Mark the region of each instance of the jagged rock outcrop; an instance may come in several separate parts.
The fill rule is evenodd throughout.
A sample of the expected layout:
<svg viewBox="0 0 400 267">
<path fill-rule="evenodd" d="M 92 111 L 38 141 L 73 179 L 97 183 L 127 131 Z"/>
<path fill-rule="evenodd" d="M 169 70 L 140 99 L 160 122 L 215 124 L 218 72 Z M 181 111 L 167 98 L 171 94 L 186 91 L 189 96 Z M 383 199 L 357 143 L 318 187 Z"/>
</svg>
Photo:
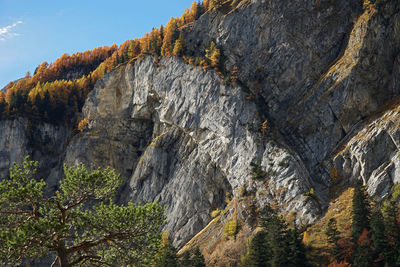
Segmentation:
<svg viewBox="0 0 400 267">
<path fill-rule="evenodd" d="M 228 70 L 235 64 L 240 66 L 240 79 L 256 94 L 262 99 L 263 110 L 290 147 L 301 157 L 315 183 L 328 184 L 329 180 L 326 170 L 317 167 L 326 158 L 357 123 L 399 93 L 398 53 L 399 47 L 397 40 L 399 33 L 399 4 L 395 1 L 388 2 L 380 12 L 361 12 L 361 1 L 308 1 L 304 2 L 272 1 L 249 1 L 228 14 L 220 12 L 210 13 L 201 18 L 189 35 L 189 45 L 198 48 L 213 39 L 222 47 L 227 59 L 225 65 Z M 197 38 L 204 35 L 208 38 Z M 385 48 L 381 49 L 384 42 Z"/>
<path fill-rule="evenodd" d="M 225 196 L 229 191 L 238 199 L 244 189 L 253 195 L 256 206 L 272 203 L 284 213 L 296 212 L 298 221 L 305 224 L 315 221 L 328 203 L 330 186 L 336 182 L 345 187 L 360 178 L 367 182 L 369 193 L 382 197 L 387 193 L 392 183 L 398 181 L 398 103 L 393 100 L 400 95 L 400 43 L 400 9 L 398 1 L 387 1 L 381 10 L 363 10 L 359 0 L 286 1 L 270 0 L 241 1 L 234 9 L 226 5 L 219 9 L 207 12 L 195 22 L 184 29 L 187 54 L 197 55 L 212 40 L 222 49 L 223 69 L 229 73 L 235 64 L 239 70 L 239 82 L 229 86 L 224 85 L 223 80 L 216 72 L 185 64 L 183 60 L 175 57 L 156 59 L 151 56 L 117 67 L 98 82 L 86 101 L 83 114 L 89 121 L 87 128 L 70 139 L 70 131 L 65 127 L 42 124 L 31 126 L 27 120 L 2 121 L 0 144 L 1 171 L 4 176 L 11 161 L 20 161 L 25 154 L 33 154 L 35 159 L 45 162 L 42 169 L 48 171 L 53 187 L 60 176 L 62 163 L 74 164 L 82 162 L 93 168 L 100 166 L 111 166 L 120 173 L 125 183 L 118 196 L 120 202 L 144 202 L 157 200 L 166 206 L 168 221 L 166 228 L 173 236 L 175 245 L 181 246 L 211 221 L 211 210 L 225 207 Z M 245 209 L 239 209 L 238 215 L 247 221 Z M 310 196 L 313 187 L 316 195 Z"/>
<path fill-rule="evenodd" d="M 381 198 L 385 197 L 389 192 L 394 183 L 400 183 L 400 156 L 399 152 L 400 142 L 399 122 L 400 117 L 399 108 L 400 104 L 397 99 L 386 112 L 368 120 L 364 125 L 360 126 L 358 130 L 346 143 L 344 147 L 340 147 L 332 157 L 326 164 L 330 169 L 331 175 L 335 183 L 342 184 L 348 184 L 358 179 L 362 179 L 364 183 L 368 185 L 367 188 L 369 194 Z"/>
<path fill-rule="evenodd" d="M 96 87 L 89 97 L 84 108 L 84 115 L 89 121 L 88 129 L 74 137 L 68 148 L 66 162 L 71 163 L 82 162 L 94 166 L 103 166 L 109 164 L 118 170 L 129 182 L 120 196 L 120 201 L 144 202 L 157 200 L 165 205 L 168 218 L 167 230 L 173 235 L 176 246 L 183 245 L 192 236 L 201 230 L 211 219 L 211 211 L 216 208 L 223 208 L 225 204 L 225 194 L 238 189 L 245 184 L 254 188 L 258 187 L 260 204 L 274 200 L 289 210 L 297 209 L 302 211 L 304 198 L 302 194 L 310 189 L 311 183 L 300 161 L 285 148 L 272 143 L 265 143 L 265 137 L 258 131 L 253 130 L 258 124 L 256 105 L 244 97 L 242 89 L 237 85 L 229 87 L 221 84 L 221 78 L 213 71 L 204 72 L 202 68 L 184 64 L 183 60 L 176 58 L 163 59 L 158 63 L 150 56 L 132 66 L 128 64 L 107 75 Z M 250 163 L 262 160 L 261 164 L 268 167 L 269 184 L 252 181 Z M 315 210 L 311 208 L 303 210 L 302 217 L 306 223 L 315 219 Z M 279 162 L 274 163 L 272 153 Z"/>
</svg>

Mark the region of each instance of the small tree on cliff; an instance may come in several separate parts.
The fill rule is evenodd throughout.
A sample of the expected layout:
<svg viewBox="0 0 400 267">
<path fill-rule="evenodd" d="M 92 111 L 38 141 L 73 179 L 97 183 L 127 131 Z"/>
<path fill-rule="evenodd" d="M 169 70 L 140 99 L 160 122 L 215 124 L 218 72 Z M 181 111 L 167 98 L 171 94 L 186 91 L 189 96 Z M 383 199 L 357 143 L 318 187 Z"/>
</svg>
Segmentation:
<svg viewBox="0 0 400 267">
<path fill-rule="evenodd" d="M 45 256 L 50 252 L 55 252 L 57 256 L 53 264 L 59 263 L 62 267 L 79 265 L 88 266 L 107 265 L 118 266 L 130 264 L 137 266 L 148 266 L 158 248 L 161 237 L 161 229 L 165 220 L 163 208 L 156 203 L 137 206 L 130 203 L 125 206 L 120 206 L 113 203 L 112 197 L 120 183 L 119 177 L 112 169 L 96 170 L 90 173 L 82 164 L 75 167 L 64 167 L 65 179 L 61 182 L 59 191 L 53 197 L 46 197 L 43 192 L 46 184 L 43 180 L 37 179 L 37 163 L 26 158 L 22 165 L 15 164 L 10 171 L 10 178 L 0 182 L 0 261 L 2 266 L 14 266 L 18 264 L 25 258 L 39 258 Z"/>
</svg>

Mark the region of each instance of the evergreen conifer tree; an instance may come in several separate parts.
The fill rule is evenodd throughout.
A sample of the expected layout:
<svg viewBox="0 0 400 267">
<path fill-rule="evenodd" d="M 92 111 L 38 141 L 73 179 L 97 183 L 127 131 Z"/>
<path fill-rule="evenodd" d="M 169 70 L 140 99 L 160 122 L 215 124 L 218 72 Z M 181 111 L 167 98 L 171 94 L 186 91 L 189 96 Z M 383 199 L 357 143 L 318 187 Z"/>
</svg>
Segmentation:
<svg viewBox="0 0 400 267">
<path fill-rule="evenodd" d="M 333 260 L 337 260 L 335 261 L 340 262 L 341 258 L 340 253 L 341 255 L 340 248 L 338 242 L 340 238 L 340 233 L 337 229 L 337 223 L 335 218 L 331 218 L 328 223 L 328 226 L 325 232 L 327 236 L 328 243 L 330 247 L 330 255 L 332 259 Z"/>
<path fill-rule="evenodd" d="M 386 263 L 389 263 L 388 254 L 388 245 L 385 234 L 385 228 L 383 216 L 380 210 L 377 210 L 372 213 L 370 222 L 371 232 L 371 241 L 376 253 L 376 258 L 381 259 Z"/>
<path fill-rule="evenodd" d="M 191 266 L 191 255 L 189 250 L 186 250 L 183 254 L 181 260 L 180 258 L 180 262 L 179 262 L 181 267 L 184 267 Z"/>
<path fill-rule="evenodd" d="M 161 248 L 159 253 L 156 259 L 156 262 L 155 267 L 177 267 L 178 265 L 178 260 L 176 252 L 176 248 L 173 246 L 172 241 L 168 236 L 167 232 L 164 232 L 162 239 Z"/>
<path fill-rule="evenodd" d="M 369 235 L 368 231 L 365 227 L 357 242 L 357 244 L 353 257 L 353 266 L 358 267 L 368 267 L 373 265 L 373 260 L 371 246 L 371 240 L 369 239 Z"/>
<path fill-rule="evenodd" d="M 248 252 L 247 253 L 242 261 L 245 266 L 254 267 L 264 267 L 268 261 L 270 257 L 269 253 L 269 249 L 265 241 L 266 239 L 266 233 L 264 230 L 260 230 L 262 231 L 257 232 L 251 240 L 248 248 Z"/>
<path fill-rule="evenodd" d="M 303 244 L 302 243 L 295 221 L 293 223 L 294 226 L 293 229 L 288 230 L 286 239 L 287 241 L 287 266 L 308 266 L 307 262 L 305 249 Z"/>
<path fill-rule="evenodd" d="M 115 56 L 114 66 L 116 66 L 120 64 L 120 58 L 118 52 L 116 52 L 116 58 Z"/>
<path fill-rule="evenodd" d="M 205 261 L 204 257 L 200 251 L 199 247 L 196 247 L 193 252 L 193 254 L 191 260 L 191 266 L 196 267 L 205 267 Z"/>
<path fill-rule="evenodd" d="M 360 181 L 355 184 L 353 199 L 352 202 L 353 211 L 352 218 L 352 224 L 351 228 L 352 232 L 352 237 L 354 242 L 357 242 L 364 229 L 369 229 L 370 207 L 368 200 L 367 194 L 365 188 Z"/>
<path fill-rule="evenodd" d="M 266 245 L 269 250 L 269 259 L 268 264 L 271 266 L 286 266 L 287 262 L 288 254 L 287 256 L 286 235 L 287 225 L 276 213 L 271 207 L 267 206 L 261 211 L 260 218 L 260 222 L 261 226 L 265 228 L 266 234 Z"/>
<path fill-rule="evenodd" d="M 396 201 L 392 198 L 385 202 L 383 207 L 383 211 L 385 227 L 385 231 L 388 244 L 387 259 L 389 266 L 400 266 L 395 264 L 400 264 L 400 231 L 399 224 L 397 218 L 398 214 L 398 210 Z"/>
</svg>

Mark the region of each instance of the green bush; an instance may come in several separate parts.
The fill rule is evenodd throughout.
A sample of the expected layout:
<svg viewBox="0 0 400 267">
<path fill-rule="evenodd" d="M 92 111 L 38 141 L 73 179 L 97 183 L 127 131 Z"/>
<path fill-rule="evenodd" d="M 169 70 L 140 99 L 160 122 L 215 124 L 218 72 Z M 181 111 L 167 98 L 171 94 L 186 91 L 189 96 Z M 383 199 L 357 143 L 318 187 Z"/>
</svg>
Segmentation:
<svg viewBox="0 0 400 267">
<path fill-rule="evenodd" d="M 251 178 L 255 180 L 261 180 L 265 178 L 267 174 L 266 172 L 262 170 L 261 161 L 261 160 L 262 159 L 258 160 L 257 164 L 253 163 L 254 162 L 250 163 L 251 169 L 252 167 L 251 174 Z"/>
<path fill-rule="evenodd" d="M 309 197 L 313 197 L 315 194 L 314 189 L 312 186 L 309 191 L 305 193 L 303 193 L 303 196 Z"/>
</svg>

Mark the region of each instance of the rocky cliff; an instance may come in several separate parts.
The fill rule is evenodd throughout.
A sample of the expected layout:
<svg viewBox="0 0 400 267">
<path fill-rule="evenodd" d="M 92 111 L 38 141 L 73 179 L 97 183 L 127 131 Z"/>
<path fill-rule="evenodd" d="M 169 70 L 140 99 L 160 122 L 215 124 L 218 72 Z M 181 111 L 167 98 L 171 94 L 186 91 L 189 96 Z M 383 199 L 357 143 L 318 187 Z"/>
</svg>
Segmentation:
<svg viewBox="0 0 400 267">
<path fill-rule="evenodd" d="M 220 209 L 229 211 L 220 218 L 219 228 L 209 224 L 192 242 L 217 243 L 216 239 L 211 240 L 206 238 L 212 228 L 220 234 L 222 225 L 231 216 L 244 221 L 251 231 L 249 206 L 261 207 L 266 203 L 274 204 L 282 212 L 295 215 L 299 223 L 306 224 L 316 221 L 325 211 L 331 196 L 329 192 L 331 185 L 349 186 L 355 179 L 362 179 L 368 186 L 369 194 L 381 197 L 388 193 L 393 183 L 399 181 L 399 133 L 400 57 L 399 53 L 400 17 L 398 1 L 388 1 L 378 10 L 369 7 L 363 8 L 359 0 L 317 0 L 297 1 L 254 0 L 242 2 L 234 8 L 227 6 L 206 13 L 193 24 L 185 28 L 186 51 L 195 55 L 212 40 L 221 48 L 223 55 L 223 67 L 228 73 L 236 65 L 239 70 L 239 82 L 225 86 L 222 77 L 214 71 L 186 64 L 182 59 L 173 57 L 159 60 L 151 56 L 118 67 L 98 82 L 85 103 L 82 115 L 90 122 L 84 130 L 75 135 L 66 127 L 43 124 L 31 126 L 27 120 L 2 121 L 0 143 L 1 171 L 4 176 L 11 161 L 19 161 L 26 153 L 43 162 L 43 172 L 56 187 L 62 163 L 74 164 L 80 161 L 92 167 L 111 166 L 121 173 L 125 183 L 117 197 L 120 202 L 145 202 L 157 200 L 166 206 L 168 221 L 166 228 L 173 237 L 175 245 L 181 247 L 211 222 L 211 210 Z M 235 201 L 226 207 L 226 196 L 231 194 Z M 242 199 L 245 194 L 251 195 L 251 203 Z"/>
</svg>

